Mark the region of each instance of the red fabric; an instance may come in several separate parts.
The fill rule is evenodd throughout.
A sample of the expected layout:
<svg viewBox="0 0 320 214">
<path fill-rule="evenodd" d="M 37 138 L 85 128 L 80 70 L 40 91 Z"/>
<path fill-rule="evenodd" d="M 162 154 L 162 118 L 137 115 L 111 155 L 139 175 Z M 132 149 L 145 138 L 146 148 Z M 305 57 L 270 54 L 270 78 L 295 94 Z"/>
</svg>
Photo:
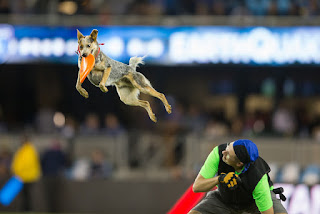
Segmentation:
<svg viewBox="0 0 320 214">
<path fill-rule="evenodd" d="M 187 214 L 206 194 L 206 192 L 196 193 L 193 192 L 192 187 L 194 185 L 191 185 L 179 199 L 171 209 L 166 213 L 169 214 Z M 217 187 L 213 188 L 216 189 L 216 188 Z"/>
</svg>

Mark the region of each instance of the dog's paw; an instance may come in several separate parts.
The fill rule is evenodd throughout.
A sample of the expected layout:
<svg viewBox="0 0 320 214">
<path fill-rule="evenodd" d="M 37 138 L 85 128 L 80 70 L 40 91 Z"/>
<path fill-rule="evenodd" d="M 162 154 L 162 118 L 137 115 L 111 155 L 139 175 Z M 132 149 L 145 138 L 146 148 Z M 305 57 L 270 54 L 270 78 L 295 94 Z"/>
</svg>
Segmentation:
<svg viewBox="0 0 320 214">
<path fill-rule="evenodd" d="M 101 84 L 99 84 L 99 87 L 101 91 L 105 93 L 109 91 L 108 90 L 105 85 Z"/>
<path fill-rule="evenodd" d="M 172 109 L 171 105 L 166 105 L 165 107 L 167 112 L 169 113 L 167 114 L 171 114 L 172 113 Z"/>
<path fill-rule="evenodd" d="M 157 118 L 156 118 L 155 114 L 151 114 L 153 115 L 149 115 L 150 119 L 154 122 L 156 123 L 157 122 Z"/>
<path fill-rule="evenodd" d="M 83 88 L 79 89 L 79 92 L 83 97 L 88 98 L 89 96 L 88 92 Z"/>
</svg>

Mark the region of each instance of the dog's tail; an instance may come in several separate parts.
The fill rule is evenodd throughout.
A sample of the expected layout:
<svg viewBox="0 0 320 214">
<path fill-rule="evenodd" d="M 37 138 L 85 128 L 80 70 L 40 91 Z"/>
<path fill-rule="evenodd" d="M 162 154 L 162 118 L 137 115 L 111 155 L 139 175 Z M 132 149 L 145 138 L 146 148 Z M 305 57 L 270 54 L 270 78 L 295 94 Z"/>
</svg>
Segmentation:
<svg viewBox="0 0 320 214">
<path fill-rule="evenodd" d="M 131 57 L 129 61 L 129 66 L 130 66 L 135 69 L 140 65 L 138 64 L 144 64 L 144 63 L 143 59 L 147 56 L 139 57 L 135 56 L 137 57 Z"/>
</svg>

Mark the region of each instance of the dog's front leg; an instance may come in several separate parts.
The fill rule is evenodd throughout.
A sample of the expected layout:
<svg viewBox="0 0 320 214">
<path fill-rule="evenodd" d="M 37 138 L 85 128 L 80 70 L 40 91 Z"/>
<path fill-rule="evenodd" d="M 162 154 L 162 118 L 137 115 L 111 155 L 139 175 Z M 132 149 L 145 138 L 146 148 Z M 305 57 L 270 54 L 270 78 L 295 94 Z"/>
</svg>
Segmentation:
<svg viewBox="0 0 320 214">
<path fill-rule="evenodd" d="M 78 72 L 78 77 L 77 81 L 76 86 L 77 91 L 84 97 L 87 98 L 89 97 L 88 92 L 81 86 L 80 77 L 80 72 Z"/>
<path fill-rule="evenodd" d="M 111 66 L 107 67 L 104 71 L 102 79 L 100 83 L 99 82 L 99 87 L 101 90 L 101 91 L 106 93 L 107 91 L 108 93 L 108 90 L 106 86 L 105 87 L 106 83 L 106 82 L 110 74 L 111 70 Z"/>
</svg>

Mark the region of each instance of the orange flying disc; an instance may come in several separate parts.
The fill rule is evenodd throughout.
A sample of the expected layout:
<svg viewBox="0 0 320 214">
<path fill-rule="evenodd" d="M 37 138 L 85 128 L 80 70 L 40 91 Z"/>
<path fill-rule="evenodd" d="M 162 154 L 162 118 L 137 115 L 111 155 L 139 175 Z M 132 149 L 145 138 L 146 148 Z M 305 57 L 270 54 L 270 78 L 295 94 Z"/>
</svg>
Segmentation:
<svg viewBox="0 0 320 214">
<path fill-rule="evenodd" d="M 82 57 L 80 67 L 80 71 L 79 69 L 80 75 L 80 82 L 83 83 L 87 76 L 91 71 L 94 66 L 95 62 L 95 57 L 91 54 L 90 54 L 86 57 Z"/>
</svg>

